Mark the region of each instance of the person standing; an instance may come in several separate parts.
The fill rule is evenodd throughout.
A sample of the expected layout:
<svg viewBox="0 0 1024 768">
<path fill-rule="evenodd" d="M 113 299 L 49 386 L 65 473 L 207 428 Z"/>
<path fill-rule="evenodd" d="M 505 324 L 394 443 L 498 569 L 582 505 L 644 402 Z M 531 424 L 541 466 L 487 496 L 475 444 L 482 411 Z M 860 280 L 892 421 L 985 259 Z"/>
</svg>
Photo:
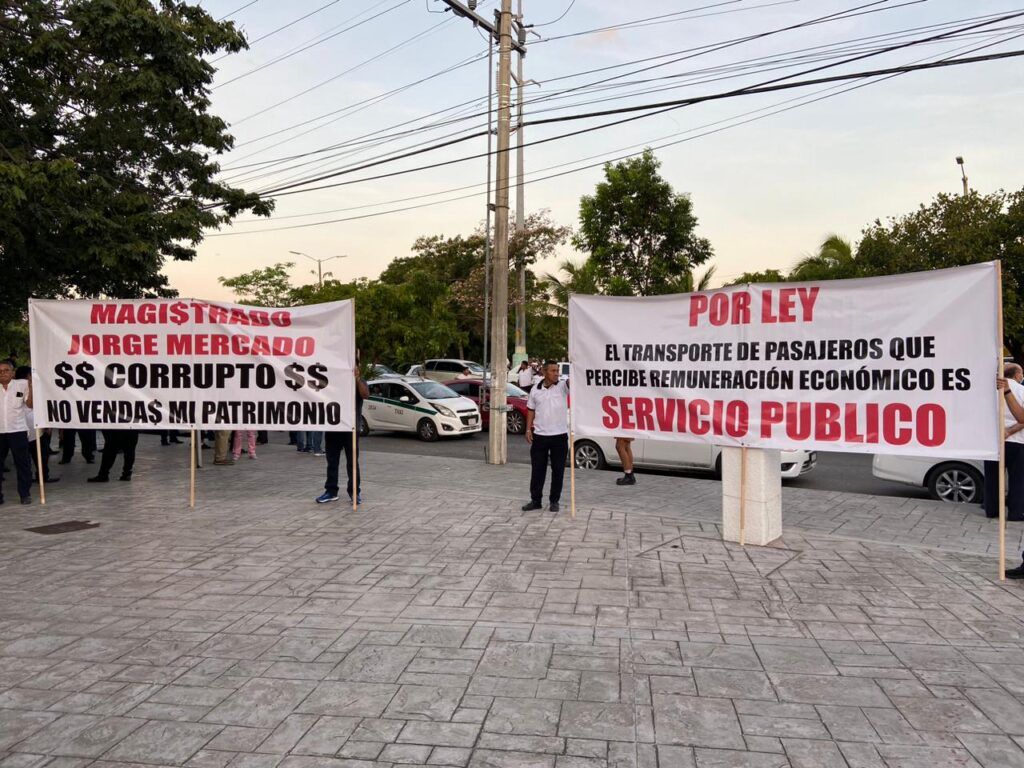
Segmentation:
<svg viewBox="0 0 1024 768">
<path fill-rule="evenodd" d="M 356 367 L 354 374 L 356 382 L 355 391 L 355 432 L 347 431 L 326 431 L 325 436 L 327 471 L 324 493 L 315 499 L 316 503 L 321 504 L 337 501 L 339 497 L 339 466 L 341 452 L 345 453 L 348 478 L 347 490 L 350 501 L 356 493 L 356 504 L 362 504 L 361 487 L 362 473 L 358 471 L 358 445 L 353 453 L 354 440 L 358 440 L 358 433 L 361 422 L 361 411 L 363 400 L 369 397 L 369 390 Z M 353 474 L 357 475 L 354 489 L 353 485 Z"/>
<path fill-rule="evenodd" d="M 542 365 L 543 379 L 529 392 L 526 431 L 526 438 L 531 447 L 531 478 L 530 489 L 531 501 L 522 507 L 522 511 L 541 510 L 547 465 L 550 461 L 552 473 L 549 495 L 549 511 L 558 512 L 568 448 L 568 403 L 569 381 L 560 381 L 557 361 L 547 361 Z"/>
<path fill-rule="evenodd" d="M 1006 400 L 1007 407 L 1004 411 L 1004 434 L 1005 466 L 1007 478 L 1006 516 L 1009 521 L 1024 521 L 1024 418 L 1017 418 L 1024 415 L 1024 369 L 1012 362 L 1004 366 L 1004 379 L 999 382 L 1001 391 Z M 984 507 L 987 518 L 996 518 L 999 514 L 999 463 L 995 461 L 984 461 L 985 486 L 984 495 Z"/>
<path fill-rule="evenodd" d="M 635 485 L 636 481 L 634 473 L 634 461 L 632 449 L 632 444 L 635 438 L 617 437 L 615 440 L 615 448 L 623 467 L 624 477 L 616 479 L 616 484 L 622 486 Z"/>
<path fill-rule="evenodd" d="M 247 442 L 247 452 L 250 460 L 256 460 L 256 451 L 257 435 L 256 431 L 245 429 L 239 429 L 234 432 L 233 449 L 233 460 L 236 461 L 240 460 L 243 440 Z"/>
<path fill-rule="evenodd" d="M 42 429 L 37 432 L 35 428 L 33 411 L 30 407 L 25 414 L 27 427 L 26 434 L 29 444 L 30 462 L 39 455 L 41 459 L 41 465 L 37 464 L 34 482 L 38 483 L 40 474 L 46 484 L 59 482 L 59 478 L 52 477 L 49 470 L 50 444 L 51 428 Z M 18 381 L 31 381 L 31 368 L 27 366 L 20 366 L 16 369 L 14 378 Z M 37 451 L 35 443 L 37 439 L 41 442 Z"/>
<path fill-rule="evenodd" d="M 32 388 L 30 380 L 14 380 L 15 366 L 9 361 L 0 361 L 0 468 L 5 463 L 8 453 L 12 453 L 16 477 L 17 488 L 22 505 L 32 504 L 30 491 L 32 480 L 32 470 L 28 437 L 27 415 L 32 405 Z M 2 474 L 0 474 L 0 505 L 3 501 Z"/>
<path fill-rule="evenodd" d="M 527 360 L 523 360 L 516 374 L 518 386 L 528 393 L 532 389 L 533 383 L 534 371 Z"/>
<path fill-rule="evenodd" d="M 235 462 L 230 458 L 231 430 L 217 430 L 214 434 L 214 465 L 231 465 Z"/>
<path fill-rule="evenodd" d="M 73 457 L 75 448 L 76 434 L 81 444 L 81 453 L 87 464 L 94 464 L 96 449 L 96 431 L 92 429 L 62 429 L 62 453 L 59 464 L 69 464 Z"/>
<path fill-rule="evenodd" d="M 311 453 L 315 456 L 324 456 L 323 445 L 324 431 L 308 431 L 306 434 L 306 445 L 305 452 Z"/>
<path fill-rule="evenodd" d="M 137 431 L 128 429 L 103 429 L 104 445 L 101 456 L 100 468 L 96 476 L 87 478 L 87 482 L 92 483 L 108 482 L 110 473 L 113 468 L 117 455 L 123 452 L 122 472 L 119 481 L 131 482 L 139 435 Z"/>
</svg>

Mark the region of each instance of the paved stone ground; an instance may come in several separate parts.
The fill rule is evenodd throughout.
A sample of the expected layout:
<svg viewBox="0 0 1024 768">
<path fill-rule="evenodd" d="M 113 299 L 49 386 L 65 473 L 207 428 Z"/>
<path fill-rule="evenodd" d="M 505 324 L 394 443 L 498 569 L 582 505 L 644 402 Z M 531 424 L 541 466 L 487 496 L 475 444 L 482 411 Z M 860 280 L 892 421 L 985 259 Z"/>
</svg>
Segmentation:
<svg viewBox="0 0 1024 768">
<path fill-rule="evenodd" d="M 580 474 L 578 516 L 519 512 L 529 469 L 447 459 L 366 453 L 366 503 L 357 514 L 341 505 L 315 506 L 323 460 L 271 446 L 255 461 L 201 469 L 198 507 L 184 506 L 187 475 L 182 448 L 160 448 L 147 441 L 133 482 L 85 486 L 86 465 L 66 466 L 46 508 L 5 505 L 0 515 L 0 768 L 149 765 L 266 768 L 383 768 L 418 765 L 488 768 L 928 768 L 1024 767 L 1024 584 L 994 582 L 993 526 L 976 511 L 916 501 L 804 491 L 786 492 L 786 536 L 773 547 L 741 549 L 718 540 L 718 485 L 711 481 L 645 476 L 635 489 L 616 489 L 612 473 Z M 23 528 L 72 519 L 95 520 L 99 528 L 45 537 Z"/>
</svg>

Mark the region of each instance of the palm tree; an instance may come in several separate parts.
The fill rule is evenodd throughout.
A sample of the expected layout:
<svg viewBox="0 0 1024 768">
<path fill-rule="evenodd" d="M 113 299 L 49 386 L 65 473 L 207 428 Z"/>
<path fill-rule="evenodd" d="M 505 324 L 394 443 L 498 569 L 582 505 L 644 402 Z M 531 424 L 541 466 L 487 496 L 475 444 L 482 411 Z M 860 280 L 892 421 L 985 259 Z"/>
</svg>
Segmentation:
<svg viewBox="0 0 1024 768">
<path fill-rule="evenodd" d="M 561 316 L 567 316 L 570 294 L 601 294 L 599 270 L 595 262 L 588 258 L 580 263 L 568 258 L 559 264 L 559 274 L 548 273 L 540 280 L 550 299 L 547 308 L 555 314 Z"/>
<path fill-rule="evenodd" d="M 709 289 L 711 281 L 715 273 L 715 266 L 710 266 L 706 270 L 695 283 L 694 271 L 689 270 L 667 284 L 664 293 L 689 293 L 697 291 L 704 291 Z"/>
<path fill-rule="evenodd" d="M 812 281 L 858 277 L 859 267 L 851 243 L 836 234 L 831 234 L 825 238 L 816 253 L 803 257 L 792 269 L 787 279 L 791 281 Z"/>
</svg>

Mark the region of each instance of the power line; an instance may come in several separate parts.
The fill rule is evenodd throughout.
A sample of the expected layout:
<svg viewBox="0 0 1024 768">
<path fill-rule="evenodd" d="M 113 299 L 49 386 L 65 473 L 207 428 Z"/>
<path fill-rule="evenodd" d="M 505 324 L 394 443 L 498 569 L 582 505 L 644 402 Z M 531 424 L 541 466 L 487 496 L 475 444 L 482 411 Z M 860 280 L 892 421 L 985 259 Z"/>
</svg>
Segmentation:
<svg viewBox="0 0 1024 768">
<path fill-rule="evenodd" d="M 377 19 L 412 1 L 410 0 L 400 0 L 398 3 L 365 19 L 306 46 L 290 52 L 221 83 L 215 86 L 212 90 L 216 90 L 227 85 L 231 84 L 274 65 L 321 44 L 327 41 Z"/>
<path fill-rule="evenodd" d="M 247 42 L 249 49 L 255 44 L 272 36 L 342 1 L 340 0 L 331 0 L 328 3 L 298 18 Z M 226 53 L 214 59 L 209 63 L 216 63 L 234 54 L 232 53 Z"/>
<path fill-rule="evenodd" d="M 412 36 L 378 54 L 371 57 L 325 80 L 236 121 L 231 125 L 238 125 L 303 96 L 382 58 L 402 48 L 420 38 L 430 34 L 451 21 L 450 17 L 431 27 Z"/>
<path fill-rule="evenodd" d="M 788 85 L 779 85 L 780 81 L 816 72 L 936 39 L 948 37 L 952 32 L 888 47 L 874 53 L 860 55 L 830 64 L 794 73 L 750 86 L 720 93 L 662 102 L 524 122 L 525 126 L 540 125 L 642 111 L 645 113 L 580 130 L 528 142 L 525 146 L 537 145 L 643 119 L 694 104 L 736 96 L 771 92 L 789 87 L 797 87 L 851 78 L 857 75 L 806 81 Z M 263 191 L 265 195 L 294 194 L 288 191 L 294 188 L 422 154 L 464 142 L 486 134 L 478 132 L 421 149 L 398 155 L 387 160 L 367 162 L 344 170 L 313 177 L 290 184 Z M 422 170 L 426 170 L 484 157 L 487 153 L 474 155 L 368 178 L 384 178 Z M 961 31 L 1024 16 L 1023 11 L 969 27 Z M 301 191 L 311 191 L 342 185 L 336 184 L 309 188 Z M 899 70 L 895 68 L 884 72 Z"/>
<path fill-rule="evenodd" d="M 654 93 L 718 81 L 744 75 L 756 65 L 758 73 L 789 68 L 802 61 L 826 60 L 855 51 L 873 51 L 877 48 L 851 45 L 855 41 L 847 41 L 842 45 L 833 45 L 833 50 L 822 52 L 823 45 L 797 51 L 814 51 L 813 55 L 793 56 L 791 51 L 784 55 L 788 58 L 779 58 L 779 54 L 704 69 L 693 72 L 676 74 L 633 82 L 647 83 L 687 76 L 687 81 L 656 88 L 645 88 L 628 93 L 552 107 L 532 112 L 537 114 Z M 336 145 L 345 149 L 327 157 L 341 157 L 359 153 L 411 135 L 434 130 L 438 127 L 460 121 L 456 118 L 365 141 L 355 140 Z M 320 157 L 276 170 L 257 172 L 255 176 L 251 174 L 237 183 L 245 183 L 297 169 L 303 166 L 322 162 L 325 158 Z M 904 36 L 906 30 L 884 35 L 876 35 L 871 38 Z M 422 146 L 425 142 L 406 146 L 404 150 Z M 982 32 L 965 32 L 963 36 L 975 36 Z M 1001 31 L 1017 29 L 1020 25 L 1007 28 L 1003 27 Z M 601 89 L 621 87 L 603 85 Z M 988 36 L 994 34 L 991 30 L 983 33 Z M 279 180 L 279 184 L 287 182 L 289 178 Z M 715 73 L 723 73 L 718 76 L 707 76 Z M 933 41 L 931 44 L 945 41 Z"/>
<path fill-rule="evenodd" d="M 548 83 L 558 80 L 569 79 L 598 71 L 641 63 L 682 53 L 692 54 L 651 66 L 623 73 L 591 83 L 573 87 L 558 93 L 567 93 L 585 89 L 631 75 L 669 65 L 686 59 L 711 53 L 739 44 L 806 27 L 851 18 L 851 14 L 863 15 L 855 12 L 875 13 L 891 10 L 893 7 L 865 10 L 888 2 L 888 0 L 873 0 L 869 3 L 760 33 L 730 39 L 717 43 L 708 44 L 609 67 L 544 79 Z M 330 151 L 337 148 L 336 144 L 296 156 L 289 159 Z M 280 143 L 259 150 L 245 157 L 251 157 L 280 145 Z M 927 0 L 909 0 L 896 7 L 923 2 Z M 547 100 L 556 94 L 552 94 L 534 100 L 530 103 Z M 486 113 L 479 113 L 463 119 L 486 115 Z M 286 143 L 298 137 L 292 137 L 281 142 Z"/>
<path fill-rule="evenodd" d="M 233 16 L 237 13 L 256 4 L 260 0 L 251 0 L 251 1 L 217 19 L 218 22 L 226 19 Z"/>
<path fill-rule="evenodd" d="M 575 4 L 576 0 L 571 0 L 571 1 L 566 9 L 560 16 L 555 19 L 551 21 L 540 24 L 528 25 L 531 27 L 542 27 L 551 25 L 556 23 L 562 20 L 572 9 Z"/>
</svg>

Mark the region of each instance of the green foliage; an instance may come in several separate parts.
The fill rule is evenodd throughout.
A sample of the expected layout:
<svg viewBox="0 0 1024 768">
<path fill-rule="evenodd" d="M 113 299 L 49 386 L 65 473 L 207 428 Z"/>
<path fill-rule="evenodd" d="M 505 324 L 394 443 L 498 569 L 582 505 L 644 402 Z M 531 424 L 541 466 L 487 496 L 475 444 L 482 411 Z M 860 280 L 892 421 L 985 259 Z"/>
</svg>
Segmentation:
<svg viewBox="0 0 1024 768">
<path fill-rule="evenodd" d="M 757 283 L 769 283 L 784 282 L 787 278 L 785 274 L 776 268 L 757 272 L 745 272 L 733 280 L 725 284 L 725 286 L 739 285 Z"/>
<path fill-rule="evenodd" d="M 1024 284 L 1024 189 L 1014 193 L 997 192 L 985 196 L 974 191 L 967 195 L 940 194 L 932 202 L 905 216 L 890 219 L 885 224 L 877 220 L 865 230 L 857 251 L 857 261 L 862 275 L 894 274 L 943 268 L 1002 259 L 1005 340 L 1008 348 L 1017 359 L 1024 359 L 1024 304 L 1020 295 Z"/>
<path fill-rule="evenodd" d="M 244 210 L 268 216 L 272 205 L 254 194 L 217 182 L 215 157 L 233 146 L 224 121 L 209 113 L 209 89 L 215 69 L 207 59 L 219 51 L 236 52 L 247 45 L 231 22 L 217 22 L 199 6 L 166 0 L 76 0 L 25 0 L 0 5 L 0 270 L 0 318 L 17 319 L 29 297 L 111 296 L 126 297 L 172 294 L 160 270 L 166 260 L 191 260 L 205 229 L 227 223 Z"/>
<path fill-rule="evenodd" d="M 598 267 L 604 292 L 629 295 L 652 295 L 672 292 L 677 280 L 712 257 L 712 248 L 708 240 L 696 235 L 697 222 L 689 196 L 677 194 L 658 172 L 660 164 L 651 150 L 646 150 L 642 156 L 604 165 L 605 181 L 597 185 L 594 196 L 584 196 L 580 203 L 580 229 L 572 240 L 576 248 L 588 254 Z"/>
<path fill-rule="evenodd" d="M 807 256 L 800 260 L 790 272 L 787 279 L 791 281 L 815 281 L 831 279 L 846 279 L 860 276 L 860 269 L 851 243 L 838 235 L 833 234 L 826 237 L 815 254 Z"/>
<path fill-rule="evenodd" d="M 287 270 L 294 266 L 294 262 L 284 262 L 230 278 L 219 277 L 218 281 L 224 286 L 229 288 L 234 292 L 240 303 L 266 307 L 281 307 L 288 306 L 293 302 L 293 290 Z"/>
</svg>

